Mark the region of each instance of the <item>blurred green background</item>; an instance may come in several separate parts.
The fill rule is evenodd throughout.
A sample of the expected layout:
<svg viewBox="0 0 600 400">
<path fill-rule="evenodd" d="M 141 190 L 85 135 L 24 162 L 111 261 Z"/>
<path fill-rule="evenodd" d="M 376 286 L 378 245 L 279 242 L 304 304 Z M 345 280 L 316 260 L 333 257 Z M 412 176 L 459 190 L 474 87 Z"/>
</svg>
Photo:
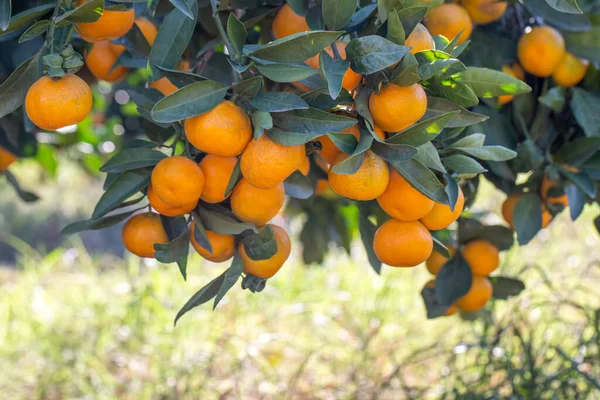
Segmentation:
<svg viewBox="0 0 600 400">
<path fill-rule="evenodd" d="M 300 261 L 301 248 L 296 240 L 291 259 L 259 295 L 235 288 L 213 312 L 208 304 L 190 312 L 173 327 L 175 313 L 195 291 L 222 272 L 225 266 L 205 263 L 195 254 L 188 267 L 188 282 L 183 281 L 176 265 L 164 265 L 125 254 L 120 240 L 120 227 L 64 238 L 58 232 L 69 222 L 87 217 L 101 193 L 101 182 L 75 164 L 59 161 L 52 179 L 35 162 L 21 161 L 10 168 L 23 185 L 43 198 L 35 204 L 21 203 L 5 180 L 0 178 L 0 399 L 322 399 L 493 398 L 555 399 L 600 398 L 600 238 L 591 222 L 599 207 L 588 207 L 574 224 L 564 212 L 523 249 L 516 246 L 503 254 L 499 274 L 520 277 L 528 287 L 519 297 L 489 303 L 485 311 L 469 317 L 459 315 L 427 321 L 419 290 L 431 278 L 423 265 L 412 269 L 385 268 L 380 277 L 370 269 L 361 242 L 354 243 L 352 257 L 334 248 L 323 266 L 304 266 Z M 484 222 L 501 223 L 497 214 L 504 196 L 484 181 L 474 211 L 494 210 Z M 288 225 L 296 239 L 303 220 L 278 221 Z"/>
</svg>

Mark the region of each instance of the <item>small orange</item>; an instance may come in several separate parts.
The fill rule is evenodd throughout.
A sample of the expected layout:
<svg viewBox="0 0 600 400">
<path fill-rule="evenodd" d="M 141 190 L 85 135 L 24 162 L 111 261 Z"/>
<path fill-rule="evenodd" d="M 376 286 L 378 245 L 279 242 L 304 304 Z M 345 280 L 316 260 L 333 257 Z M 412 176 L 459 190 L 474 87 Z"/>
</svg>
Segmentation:
<svg viewBox="0 0 600 400">
<path fill-rule="evenodd" d="M 156 211 L 160 214 L 165 216 L 172 217 L 186 214 L 192 211 L 197 206 L 197 201 L 188 204 L 183 206 L 178 207 L 172 206 L 166 203 L 159 197 L 156 194 L 152 187 L 153 186 L 149 186 L 147 192 L 148 199 L 151 206 Z"/>
<path fill-rule="evenodd" d="M 225 192 L 230 179 L 232 175 L 238 158 L 232 157 L 221 157 L 210 154 L 207 154 L 202 160 L 199 165 L 203 172 L 205 180 L 201 197 L 202 200 L 208 203 L 220 203 L 226 199 Z"/>
<path fill-rule="evenodd" d="M 551 180 L 546 176 L 544 176 L 541 186 L 540 190 L 541 198 L 551 204 L 556 204 L 561 203 L 567 208 L 569 204 L 568 197 L 565 193 L 560 196 L 556 197 L 552 197 L 548 196 L 548 192 L 557 185 L 557 182 Z"/>
<path fill-rule="evenodd" d="M 439 230 L 444 229 L 456 221 L 462 212 L 464 207 L 464 195 L 461 188 L 459 186 L 459 192 L 457 201 L 453 212 L 448 205 L 435 202 L 431 211 L 424 217 L 419 220 L 430 230 Z"/>
<path fill-rule="evenodd" d="M 416 221 L 428 214 L 432 209 L 434 205 L 434 201 L 428 198 L 414 188 L 393 168 L 390 174 L 389 183 L 384 193 L 377 198 L 378 203 L 387 214 L 396 219 L 403 221 Z"/>
<path fill-rule="evenodd" d="M 379 227 L 374 236 L 373 243 L 373 248 L 377 257 L 381 262 L 394 267 L 412 267 L 426 261 L 431 255 L 433 248 L 433 240 L 431 235 L 427 228 L 417 221 L 405 222 L 391 219 Z"/>
<path fill-rule="evenodd" d="M 565 50 L 563 57 L 552 75 L 553 79 L 557 85 L 565 87 L 571 87 L 576 85 L 584 78 L 589 66 L 589 61 L 584 59 L 579 58 L 570 53 Z"/>
<path fill-rule="evenodd" d="M 473 275 L 486 276 L 495 270 L 499 265 L 499 251 L 493 244 L 485 240 L 473 240 L 466 245 L 463 250 L 463 256 L 469 265 L 473 274 Z"/>
<path fill-rule="evenodd" d="M 433 38 L 425 26 L 420 23 L 418 23 L 413 30 L 410 35 L 406 38 L 405 42 L 405 46 L 410 46 L 411 48 L 410 52 L 414 54 L 421 51 L 430 50 L 435 48 L 435 44 Z"/>
<path fill-rule="evenodd" d="M 436 251 L 434 249 L 431 255 L 426 262 L 426 266 L 429 272 L 434 275 L 438 275 L 438 274 L 441 269 L 449 259 L 444 256 Z M 455 254 L 456 249 L 452 246 L 447 246 L 451 256 Z"/>
<path fill-rule="evenodd" d="M 305 156 L 302 160 L 298 168 L 298 169 L 304 176 L 308 176 L 308 173 L 309 175 L 311 165 L 309 157 L 306 154 Z"/>
<path fill-rule="evenodd" d="M 286 2 L 277 13 L 273 21 L 272 28 L 272 32 L 275 39 L 280 39 L 284 37 L 292 35 L 296 33 L 305 32 L 310 30 L 305 17 L 300 16 L 295 13 L 290 6 Z"/>
<path fill-rule="evenodd" d="M 362 75 L 354 72 L 349 66 L 343 77 L 342 82 L 342 86 L 345 90 L 349 91 L 353 91 L 360 83 L 362 79 Z M 341 59 L 346 60 L 346 49 L 347 43 L 337 40 L 335 44 Z M 305 63 L 313 68 L 320 69 L 320 53 L 306 60 Z M 334 53 L 332 47 L 328 46 L 325 50 L 331 57 L 334 57 Z"/>
<path fill-rule="evenodd" d="M 4 148 L 5 147 L 0 146 L 0 172 L 2 172 L 6 171 L 11 164 L 18 159 L 18 157 Z"/>
<path fill-rule="evenodd" d="M 490 0 L 462 0 L 462 5 L 469 15 L 471 20 L 476 24 L 483 25 L 489 24 L 502 18 L 506 10 L 508 3 L 504 1 Z"/>
<path fill-rule="evenodd" d="M 168 238 L 164 229 L 159 214 L 149 212 L 142 214 L 136 215 L 130 218 L 124 225 L 122 231 L 122 240 L 127 250 L 140 257 L 154 258 L 155 254 L 154 244 L 164 244 L 168 243 Z"/>
<path fill-rule="evenodd" d="M 197 163 L 183 156 L 172 156 L 162 160 L 154 167 L 151 178 L 153 190 L 159 198 L 169 205 L 177 207 L 181 207 L 197 202 L 202 193 L 204 184 L 204 175 L 201 169 Z"/>
<path fill-rule="evenodd" d="M 425 113 L 427 106 L 427 99 L 426 94 L 422 86 L 418 83 L 408 86 L 399 86 L 389 83 L 384 85 L 378 93 L 373 92 L 370 96 L 369 101 L 369 109 L 376 125 L 387 132 L 398 132 L 408 127 L 419 120 Z"/>
<path fill-rule="evenodd" d="M 470 37 L 472 30 L 472 22 L 466 10 L 461 6 L 457 4 L 442 4 L 428 12 L 424 21 L 424 25 L 432 35 L 441 35 L 450 40 L 454 39 L 460 32 L 461 34 L 458 40 L 458 44 L 462 43 Z"/>
<path fill-rule="evenodd" d="M 124 35 L 130 30 L 134 23 L 135 19 L 135 11 L 132 9 L 125 11 L 116 11 L 104 10 L 101 16 L 97 21 L 89 23 L 82 23 L 80 22 L 76 24 L 81 37 L 88 42 L 97 42 L 111 40 L 115 39 Z M 79 6 L 87 2 L 87 0 L 78 0 L 75 6 Z"/>
<path fill-rule="evenodd" d="M 192 222 L 189 235 L 190 241 L 195 250 L 204 258 L 212 262 L 218 263 L 226 261 L 233 257 L 235 246 L 235 240 L 233 235 L 225 234 L 220 234 L 207 230 L 205 231 L 212 248 L 212 252 L 210 252 L 199 244 L 194 238 L 195 224 Z"/>
<path fill-rule="evenodd" d="M 359 169 L 353 174 L 340 174 L 333 171 L 333 167 L 349 157 L 347 154 L 342 153 L 337 156 L 329 172 L 328 177 L 331 188 L 338 194 L 345 197 L 356 200 L 373 200 L 380 196 L 385 190 L 389 182 L 389 170 L 386 162 L 369 150 L 364 153 L 363 162 Z"/>
<path fill-rule="evenodd" d="M 565 42 L 563 37 L 559 31 L 549 26 L 537 26 L 520 38 L 518 43 L 517 52 L 518 58 L 521 65 L 527 72 L 539 77 L 548 77 L 557 69 L 563 58 L 565 51 Z"/>
<path fill-rule="evenodd" d="M 231 208 L 233 212 L 241 221 L 253 223 L 258 226 L 266 223 L 272 219 L 281 209 L 285 200 L 285 191 L 283 183 L 269 189 L 259 189 L 250 184 L 246 179 L 242 178 L 235 187 L 231 195 Z"/>
<path fill-rule="evenodd" d="M 120 55 L 124 52 L 125 48 L 124 46 L 118 46 L 111 47 L 111 43 L 108 41 L 102 41 L 94 44 L 89 52 L 84 53 L 85 64 L 90 71 L 97 79 L 109 82 L 116 82 L 122 79 L 128 73 L 129 69 L 123 66 L 117 66 L 112 68 Z"/>
<path fill-rule="evenodd" d="M 472 285 L 466 295 L 458 299 L 456 303 L 460 310 L 467 312 L 474 312 L 482 309 L 492 296 L 493 292 L 493 288 L 491 283 L 487 277 L 479 276 L 473 276 Z"/>
<path fill-rule="evenodd" d="M 27 114 L 34 124 L 43 129 L 50 130 L 56 130 L 70 125 L 74 125 L 85 119 L 90 112 L 92 107 L 92 93 L 87 83 L 77 76 L 70 75 L 55 81 L 46 76 L 44 76 L 34 83 L 28 90 L 25 101 L 25 107 Z"/>
<path fill-rule="evenodd" d="M 277 247 L 277 253 L 270 258 L 265 260 L 253 260 L 247 256 L 243 243 L 239 244 L 238 249 L 243 265 L 243 270 L 246 275 L 252 275 L 261 278 L 267 279 L 275 275 L 287 260 L 291 252 L 291 242 L 288 234 L 282 227 L 270 224 L 266 226 L 272 227 Z M 265 228 L 264 226 L 261 230 Z"/>
<path fill-rule="evenodd" d="M 222 157 L 231 157 L 239 155 L 244 150 L 252 136 L 252 127 L 250 119 L 243 109 L 228 100 L 224 100 L 213 109 L 205 113 L 185 120 L 185 133 L 188 140 L 191 144 L 199 150 Z"/>
<path fill-rule="evenodd" d="M 264 189 L 276 187 L 295 171 L 297 170 L 305 157 L 305 149 L 304 145 L 288 146 L 281 145 L 273 141 L 264 133 L 259 139 L 250 141 L 250 142 L 242 154 L 240 166 L 243 177 L 251 184 L 257 188 Z"/>
</svg>

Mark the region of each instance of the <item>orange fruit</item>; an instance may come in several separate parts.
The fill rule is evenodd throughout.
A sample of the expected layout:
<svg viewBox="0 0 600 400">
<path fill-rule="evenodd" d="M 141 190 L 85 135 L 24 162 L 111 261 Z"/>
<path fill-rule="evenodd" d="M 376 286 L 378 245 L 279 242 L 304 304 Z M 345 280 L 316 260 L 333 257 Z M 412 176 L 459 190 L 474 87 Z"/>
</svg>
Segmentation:
<svg viewBox="0 0 600 400">
<path fill-rule="evenodd" d="M 453 304 L 449 306 L 447 312 L 446 310 L 445 316 L 449 316 L 454 314 L 459 310 L 457 306 L 454 304 Z M 425 286 L 426 288 L 430 288 L 434 289 L 435 287 L 435 280 L 433 279 L 429 281 L 428 281 Z"/>
<path fill-rule="evenodd" d="M 408 86 L 399 86 L 389 83 L 384 85 L 378 93 L 373 92 L 370 96 L 369 101 L 369 109 L 371 113 L 375 124 L 386 132 L 398 132 L 408 127 L 419 120 L 425 113 L 427 106 L 427 99 L 426 94 L 422 86 L 418 83 Z"/>
<path fill-rule="evenodd" d="M 308 175 L 310 171 L 310 166 L 311 166 L 309 157 L 306 155 L 305 155 L 300 164 L 298 168 L 298 169 L 304 176 L 308 176 Z"/>
<path fill-rule="evenodd" d="M 426 261 L 431 255 L 433 248 L 433 240 L 431 234 L 424 225 L 417 221 L 412 221 L 408 222 L 391 219 L 386 222 L 379 227 L 374 235 L 373 246 L 374 251 L 377 257 L 381 262 L 394 267 L 412 267 Z"/>
<path fill-rule="evenodd" d="M 331 191 L 331 188 L 328 180 L 326 179 L 318 179 L 315 190 L 315 195 L 324 195 L 327 191 Z"/>
<path fill-rule="evenodd" d="M 116 11 L 104 10 L 101 16 L 97 21 L 89 23 L 77 23 L 76 26 L 81 37 L 88 42 L 97 42 L 111 40 L 115 39 L 124 35 L 130 30 L 134 23 L 135 19 L 135 11 L 133 9 L 125 11 Z M 75 6 L 79 6 L 87 2 L 87 0 L 78 0 Z"/>
<path fill-rule="evenodd" d="M 154 167 L 151 178 L 152 186 L 154 191 L 159 198 L 169 205 L 177 207 L 187 206 L 191 203 L 196 203 L 201 196 L 204 184 L 204 175 L 201 169 L 197 163 L 183 156 L 172 156 L 162 160 Z"/>
<path fill-rule="evenodd" d="M 406 38 L 404 46 L 410 46 L 411 48 L 410 52 L 414 54 L 420 51 L 435 49 L 435 44 L 433 38 L 425 26 L 420 23 L 418 23 L 413 30 L 410 35 Z"/>
<path fill-rule="evenodd" d="M 191 212 L 197 206 L 197 201 L 188 204 L 183 206 L 172 206 L 163 201 L 160 197 L 157 196 L 152 186 L 149 186 L 147 190 L 147 194 L 150 205 L 155 210 L 160 214 L 165 216 L 172 217 L 186 214 Z"/>
<path fill-rule="evenodd" d="M 460 310 L 467 312 L 474 312 L 482 309 L 492 296 L 493 292 L 493 288 L 491 283 L 487 277 L 479 276 L 473 276 L 473 279 L 471 287 L 467 294 L 456 301 L 456 304 Z"/>
<path fill-rule="evenodd" d="M 179 88 L 175 85 L 166 77 L 163 77 L 159 79 L 148 84 L 148 87 L 155 89 L 162 93 L 164 96 L 168 96 L 178 90 Z"/>
<path fill-rule="evenodd" d="M 345 197 L 356 200 L 373 200 L 380 196 L 385 190 L 389 182 L 389 170 L 386 162 L 369 150 L 364 153 L 363 162 L 359 169 L 353 174 L 340 174 L 333 171 L 333 167 L 349 157 L 347 154 L 342 153 L 337 156 L 333 163 L 328 175 L 329 183 L 332 189 L 338 194 Z"/>
<path fill-rule="evenodd" d="M 512 194 L 507 197 L 502 206 L 502 214 L 505 220 L 509 225 L 514 230 L 514 210 L 518 201 L 522 195 L 520 194 Z M 542 228 L 545 228 L 549 224 L 552 219 L 551 213 L 542 205 Z"/>
<path fill-rule="evenodd" d="M 394 169 L 392 168 L 389 179 L 389 183 L 385 191 L 377 199 L 380 206 L 387 214 L 396 219 L 403 221 L 416 221 L 428 214 L 432 209 L 434 205 L 434 201 L 426 197 L 413 187 Z"/>
<path fill-rule="evenodd" d="M 461 6 L 457 4 L 443 4 L 430 10 L 425 17 L 424 24 L 431 35 L 441 35 L 445 37 L 449 40 L 453 40 L 460 32 L 461 34 L 458 40 L 458 44 L 462 43 L 470 37 L 472 30 L 472 22 L 466 10 Z"/>
<path fill-rule="evenodd" d="M 560 32 L 553 28 L 548 26 L 537 26 L 520 38 L 518 43 L 517 52 L 518 58 L 521 65 L 527 72 L 539 77 L 548 77 L 557 69 L 563 58 L 565 51 L 565 42 L 563 37 Z"/>
<path fill-rule="evenodd" d="M 135 19 L 135 24 L 140 30 L 147 41 L 151 46 L 153 45 L 158 32 L 158 28 L 149 20 L 142 17 Z"/>
<path fill-rule="evenodd" d="M 506 10 L 508 3 L 504 1 L 490 0 L 462 0 L 462 5 L 469 15 L 471 20 L 476 24 L 483 25 L 489 24 L 502 18 Z"/>
<path fill-rule="evenodd" d="M 110 41 L 102 41 L 94 44 L 89 52 L 85 52 L 84 59 L 87 67 L 90 71 L 97 79 L 109 82 L 115 82 L 121 80 L 128 73 L 129 69 L 123 66 L 118 66 L 112 68 L 118 58 L 125 49 L 125 46 L 111 46 Z"/>
<path fill-rule="evenodd" d="M 584 77 L 589 66 L 589 61 L 584 59 L 579 58 L 566 51 L 565 52 L 558 66 L 554 71 L 552 75 L 553 79 L 557 85 L 565 87 L 571 87 L 577 85 Z"/>
<path fill-rule="evenodd" d="M 466 245 L 463 250 L 463 256 L 469 265 L 473 274 L 473 275 L 486 276 L 495 270 L 499 265 L 499 251 L 493 244 L 485 240 L 473 240 Z"/>
<path fill-rule="evenodd" d="M 259 139 L 250 141 L 247 147 L 242 154 L 240 167 L 243 177 L 251 184 L 257 188 L 264 189 L 272 188 L 277 186 L 281 183 L 290 175 L 297 170 L 306 156 L 304 145 L 288 146 L 281 145 L 273 141 L 264 133 Z"/>
<path fill-rule="evenodd" d="M 243 177 L 238 183 L 232 192 L 230 201 L 233 213 L 242 221 L 253 223 L 258 226 L 266 223 L 272 219 L 280 210 L 284 204 L 285 196 L 285 191 L 283 183 L 268 189 L 260 189 L 253 186 Z"/>
<path fill-rule="evenodd" d="M 2 172 L 6 171 L 9 166 L 15 161 L 19 158 L 18 157 L 4 148 L 4 147 L 0 146 L 0 172 Z"/>
<path fill-rule="evenodd" d="M 210 154 L 207 154 L 199 164 L 204 176 L 204 184 L 201 199 L 208 203 L 220 203 L 226 199 L 225 192 L 230 179 L 232 175 L 238 158 L 232 157 L 221 157 Z"/>
<path fill-rule="evenodd" d="M 502 72 L 503 72 L 511 76 L 519 79 L 524 81 L 524 72 L 519 64 L 517 63 L 511 65 L 507 64 L 502 66 Z M 498 97 L 498 104 L 501 105 L 508 103 L 514 99 L 514 95 L 503 95 Z"/>
<path fill-rule="evenodd" d="M 446 228 L 458 219 L 464 208 L 464 195 L 461 188 L 459 186 L 459 192 L 457 201 L 453 212 L 448 205 L 435 202 L 433 208 L 427 215 L 419 220 L 430 230 L 440 230 Z"/>
<path fill-rule="evenodd" d="M 159 215 L 148 211 L 147 213 L 136 215 L 130 218 L 124 225 L 122 231 L 122 238 L 124 245 L 128 251 L 140 257 L 154 258 L 155 254 L 154 244 L 164 244 L 168 243 L 168 238 L 164 229 Z"/>
<path fill-rule="evenodd" d="M 290 6 L 286 2 L 277 13 L 273 21 L 272 28 L 273 36 L 277 39 L 292 35 L 296 33 L 305 32 L 310 30 L 305 17 L 300 16 L 295 13 Z"/>
<path fill-rule="evenodd" d="M 426 260 L 426 266 L 429 272 L 434 275 L 438 275 L 439 272 L 444 265 L 449 259 L 444 256 L 433 249 L 431 256 Z M 448 249 L 452 257 L 455 253 L 455 248 L 451 246 L 448 246 Z"/>
<path fill-rule="evenodd" d="M 34 83 L 28 90 L 25 101 L 25 106 L 27 114 L 34 124 L 43 129 L 50 130 L 56 130 L 70 125 L 74 125 L 85 119 L 91 110 L 92 106 L 92 93 L 87 83 L 77 76 L 73 75 L 63 77 L 56 81 L 52 80 L 48 76 L 44 76 Z"/>
<path fill-rule="evenodd" d="M 556 183 L 558 182 L 550 180 L 545 175 L 541 185 L 540 192 L 542 200 L 546 201 L 551 204 L 556 204 L 561 203 L 567 208 L 569 204 L 568 198 L 566 194 L 562 194 L 561 196 L 557 197 L 549 197 L 548 194 L 549 190 L 558 184 Z"/>
<path fill-rule="evenodd" d="M 282 227 L 270 224 L 268 226 L 273 229 L 275 240 L 277 244 L 277 253 L 270 258 L 265 260 L 253 260 L 247 256 L 243 243 L 239 244 L 238 249 L 243 265 L 243 270 L 246 275 L 253 275 L 257 277 L 267 279 L 274 276 L 287 260 L 291 252 L 291 241 L 286 231 Z M 262 227 L 261 230 L 266 227 Z"/>
<path fill-rule="evenodd" d="M 344 75 L 342 82 L 342 86 L 345 90 L 349 91 L 353 91 L 360 83 L 362 79 L 362 75 L 354 72 L 349 66 Z M 346 49 L 347 43 L 339 40 L 334 42 L 341 58 L 344 60 L 346 59 Z M 313 68 L 318 69 L 320 68 L 320 53 L 306 60 L 305 63 Z M 325 50 L 332 58 L 334 54 L 332 47 L 328 46 Z"/>
<path fill-rule="evenodd" d="M 225 234 L 221 234 L 206 230 L 206 234 L 212 248 L 212 252 L 210 252 L 199 244 L 194 238 L 195 224 L 192 222 L 189 235 L 190 241 L 195 250 L 204 258 L 212 262 L 218 263 L 226 261 L 233 257 L 235 246 L 235 240 L 233 235 Z"/>
<path fill-rule="evenodd" d="M 231 157 L 239 155 L 247 145 L 252 136 L 252 127 L 250 119 L 243 109 L 228 100 L 224 100 L 212 110 L 200 115 L 186 119 L 184 126 L 186 136 L 189 142 L 199 150 L 222 157 Z"/>
</svg>

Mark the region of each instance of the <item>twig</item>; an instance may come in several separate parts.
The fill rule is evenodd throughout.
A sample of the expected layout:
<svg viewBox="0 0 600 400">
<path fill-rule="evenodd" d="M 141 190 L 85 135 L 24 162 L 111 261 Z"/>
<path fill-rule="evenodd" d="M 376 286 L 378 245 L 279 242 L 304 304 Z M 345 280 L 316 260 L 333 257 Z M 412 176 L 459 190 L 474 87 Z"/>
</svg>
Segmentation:
<svg viewBox="0 0 600 400">
<path fill-rule="evenodd" d="M 225 45 L 230 56 L 234 56 L 235 52 L 226 34 L 225 30 L 221 21 L 218 14 L 217 5 L 217 0 L 210 0 L 212 10 L 214 19 L 218 29 L 220 37 Z"/>
<path fill-rule="evenodd" d="M 56 29 L 56 19 L 57 19 L 60 8 L 61 8 L 62 0 L 57 0 L 57 3 L 55 7 L 51 21 L 52 21 L 46 38 L 46 43 L 49 44 L 50 51 L 50 55 L 54 53 L 54 44 L 53 46 L 55 27 Z"/>
</svg>

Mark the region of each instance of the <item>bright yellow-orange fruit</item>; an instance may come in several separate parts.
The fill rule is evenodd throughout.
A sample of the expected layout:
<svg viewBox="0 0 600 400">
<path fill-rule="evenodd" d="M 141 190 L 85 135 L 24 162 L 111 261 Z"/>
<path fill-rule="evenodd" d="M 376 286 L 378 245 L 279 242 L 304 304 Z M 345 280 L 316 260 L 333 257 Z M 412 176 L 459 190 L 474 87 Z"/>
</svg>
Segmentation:
<svg viewBox="0 0 600 400">
<path fill-rule="evenodd" d="M 269 139 L 267 135 L 263 134 L 259 139 L 250 141 L 247 147 L 242 154 L 240 166 L 243 177 L 251 184 L 257 188 L 266 189 L 275 187 L 281 183 L 296 170 L 301 164 L 305 156 L 305 148 L 303 145 L 289 146 L 283 146 Z"/>
<path fill-rule="evenodd" d="M 467 294 L 456 301 L 456 304 L 460 310 L 467 312 L 474 312 L 482 309 L 492 296 L 493 292 L 493 288 L 491 283 L 487 277 L 479 276 L 473 276 L 473 279 L 471 287 Z"/>
<path fill-rule="evenodd" d="M 283 205 L 285 200 L 285 191 L 283 183 L 269 189 L 259 189 L 250 184 L 246 179 L 242 178 L 235 187 L 230 198 L 232 211 L 241 221 L 253 223 L 258 226 L 263 225 L 272 219 L 279 212 Z"/>
<path fill-rule="evenodd" d="M 191 244 L 200 255 L 207 260 L 217 263 L 223 262 L 233 257 L 235 246 L 235 240 L 233 235 L 224 234 L 220 234 L 207 230 L 205 231 L 212 248 L 212 252 L 210 252 L 199 244 L 194 237 L 195 227 L 195 223 L 192 222 L 189 235 Z"/>
<path fill-rule="evenodd" d="M 42 77 L 31 86 L 27 93 L 25 101 L 25 106 L 27 114 L 34 124 L 43 129 L 50 130 L 54 130 L 79 123 L 88 115 L 92 107 L 92 93 L 87 83 L 77 76 L 73 75 L 64 77 L 54 81 L 47 76 Z"/>
<path fill-rule="evenodd" d="M 239 155 L 246 147 L 252 136 L 252 127 L 250 119 L 243 109 L 228 100 L 224 100 L 213 109 L 205 113 L 185 120 L 185 133 L 188 140 L 191 144 L 199 150 L 222 157 L 231 157 Z"/>
<path fill-rule="evenodd" d="M 502 206 L 502 214 L 505 220 L 509 225 L 514 230 L 514 210 L 518 201 L 522 195 L 520 194 L 512 194 L 507 197 Z M 544 228 L 551 222 L 552 218 L 552 214 L 542 205 L 542 228 Z"/>
<path fill-rule="evenodd" d="M 168 238 L 164 229 L 159 215 L 155 213 L 146 213 L 132 216 L 124 225 L 122 231 L 122 240 L 127 250 L 140 257 L 154 258 L 155 254 L 154 244 L 164 244 L 168 243 Z"/>
<path fill-rule="evenodd" d="M 306 154 L 305 156 L 302 160 L 298 168 L 298 169 L 304 176 L 308 176 L 308 175 L 310 171 L 310 167 L 311 165 L 309 157 Z"/>
<path fill-rule="evenodd" d="M 568 198 L 566 194 L 562 194 L 561 196 L 555 197 L 549 197 L 548 193 L 553 187 L 557 185 L 557 182 L 551 180 L 544 176 L 541 186 L 540 190 L 541 198 L 551 204 L 556 204 L 561 203 L 567 208 L 569 204 Z"/>
<path fill-rule="evenodd" d="M 0 172 L 2 172 L 6 171 L 9 166 L 15 161 L 19 158 L 18 157 L 1 146 L 0 147 Z"/>
<path fill-rule="evenodd" d="M 440 230 L 446 228 L 458 219 L 464 208 L 464 195 L 459 186 L 459 192 L 457 201 L 453 211 L 448 207 L 450 206 L 435 202 L 431 211 L 424 217 L 419 220 L 430 230 Z"/>
<path fill-rule="evenodd" d="M 185 206 L 198 201 L 202 194 L 204 183 L 204 175 L 201 169 L 197 163 L 183 156 L 172 156 L 162 160 L 154 167 L 151 178 L 152 186 L 154 191 L 159 198 L 169 205 L 177 207 Z"/>
<path fill-rule="evenodd" d="M 125 46 L 111 46 L 110 41 L 102 41 L 94 44 L 89 52 L 84 53 L 85 64 L 90 71 L 97 79 L 109 82 L 115 82 L 120 80 L 127 75 L 129 68 L 122 66 L 117 66 L 112 68 L 118 58 L 125 49 Z"/>
<path fill-rule="evenodd" d="M 151 206 L 154 209 L 160 214 L 165 216 L 172 217 L 186 214 L 191 212 L 197 205 L 197 201 L 188 204 L 183 206 L 172 206 L 163 201 L 160 197 L 158 197 L 152 187 L 153 186 L 149 186 L 147 192 L 148 199 Z"/>
<path fill-rule="evenodd" d="M 124 35 L 130 30 L 134 23 L 135 19 L 135 11 L 133 9 L 125 11 L 116 11 L 104 10 L 101 16 L 97 21 L 89 23 L 77 23 L 76 26 L 81 37 L 88 42 L 97 42 L 111 40 L 115 39 Z M 77 0 L 76 6 L 84 4 L 88 0 Z"/>
<path fill-rule="evenodd" d="M 429 272 L 434 275 L 438 275 L 439 272 L 444 265 L 449 259 L 444 256 L 433 249 L 431 256 L 426 260 L 426 266 Z M 454 255 L 456 250 L 453 246 L 448 246 L 448 249 L 452 257 Z"/>
<path fill-rule="evenodd" d="M 524 71 L 518 63 L 515 63 L 512 65 L 507 64 L 502 66 L 502 72 L 503 72 L 511 76 L 519 79 L 524 81 Z M 514 99 L 514 95 L 503 95 L 498 97 L 498 104 L 501 105 L 508 103 Z"/>
<path fill-rule="evenodd" d="M 370 150 L 365 152 L 362 164 L 358 170 L 353 174 L 340 174 L 333 171 L 333 167 L 349 157 L 347 154 L 342 153 L 337 156 L 328 175 L 329 183 L 332 189 L 338 194 L 345 197 L 356 200 L 373 200 L 380 196 L 385 190 L 389 182 L 389 170 L 387 164 Z"/>
<path fill-rule="evenodd" d="M 238 158 L 232 157 L 221 157 L 210 154 L 207 154 L 202 160 L 199 165 L 203 172 L 205 180 L 201 197 L 202 200 L 208 203 L 220 203 L 226 199 L 225 192 L 230 179 L 232 175 Z"/>
<path fill-rule="evenodd" d="M 449 316 L 455 314 L 459 310 L 457 306 L 455 304 L 451 304 L 445 314 L 445 316 Z M 428 281 L 425 286 L 426 288 L 430 288 L 434 289 L 435 287 L 435 280 L 433 279 L 429 281 Z"/>
<path fill-rule="evenodd" d="M 431 35 L 441 35 L 450 40 L 454 39 L 461 32 L 458 43 L 462 43 L 470 37 L 472 30 L 472 22 L 466 10 L 461 6 L 457 4 L 443 4 L 433 9 L 428 12 L 424 22 L 425 27 L 427 28 Z"/>
<path fill-rule="evenodd" d="M 163 77 L 159 79 L 148 84 L 149 87 L 157 90 L 163 94 L 164 96 L 168 96 L 178 90 L 179 88 L 175 85 L 166 77 Z"/>
<path fill-rule="evenodd" d="M 470 266 L 473 275 L 486 276 L 493 272 L 499 265 L 499 251 L 493 244 L 485 240 L 473 240 L 466 245 L 463 250 L 463 256 Z"/>
<path fill-rule="evenodd" d="M 420 51 L 435 49 L 435 44 L 431 35 L 425 26 L 420 23 L 418 23 L 413 30 L 410 35 L 406 38 L 405 42 L 405 46 L 410 46 L 411 48 L 410 52 L 414 54 Z"/>
<path fill-rule="evenodd" d="M 375 124 L 387 132 L 398 132 L 408 127 L 418 121 L 425 113 L 427 106 L 427 99 L 426 94 L 422 86 L 418 83 L 408 86 L 399 86 L 389 83 L 382 87 L 378 94 L 374 92 L 370 95 L 369 102 L 369 109 L 371 113 Z"/>
<path fill-rule="evenodd" d="M 434 205 L 434 201 L 428 198 L 414 188 L 393 168 L 390 174 L 389 183 L 384 193 L 377 198 L 378 203 L 387 214 L 396 219 L 403 221 L 416 221 L 428 214 L 432 209 Z"/>
<path fill-rule="evenodd" d="M 520 64 L 527 72 L 539 77 L 548 77 L 557 69 L 565 53 L 565 42 L 563 37 L 559 31 L 549 26 L 538 26 L 522 36 L 518 42 L 517 53 Z"/>
<path fill-rule="evenodd" d="M 358 86 L 362 79 L 362 75 L 354 72 L 349 66 L 344 75 L 342 82 L 342 87 L 348 91 L 352 91 Z M 346 49 L 347 43 L 339 40 L 335 42 L 336 47 L 341 58 L 344 60 L 346 59 Z M 319 58 L 320 60 L 320 53 L 306 60 L 305 63 L 314 68 L 319 69 L 320 67 Z M 325 50 L 331 57 L 334 57 L 334 53 L 332 47 L 328 46 Z"/>
<path fill-rule="evenodd" d="M 462 5 L 469 15 L 472 22 L 481 25 L 489 24 L 502 18 L 506 10 L 508 3 L 504 1 L 490 0 L 462 0 Z"/>
<path fill-rule="evenodd" d="M 396 267 L 412 267 L 426 261 L 431 255 L 433 248 L 433 240 L 431 235 L 427 228 L 417 221 L 405 222 L 391 219 L 379 227 L 374 236 L 373 245 L 374 252 L 379 260 L 385 264 Z"/>
<path fill-rule="evenodd" d="M 584 59 L 579 58 L 570 53 L 565 50 L 563 57 L 552 75 L 553 79 L 557 85 L 565 87 L 571 87 L 577 85 L 584 77 L 589 66 L 589 61 Z"/>
<path fill-rule="evenodd" d="M 275 240 L 277 244 L 277 253 L 270 258 L 265 260 L 252 260 L 246 253 L 243 243 L 238 246 L 238 251 L 242 261 L 244 274 L 253 275 L 260 278 L 268 279 L 277 273 L 289 257 L 291 250 L 291 241 L 286 231 L 282 227 L 270 224 L 268 226 L 273 229 Z"/>
<path fill-rule="evenodd" d="M 277 13 L 273 21 L 272 28 L 273 36 L 277 39 L 292 35 L 296 33 L 305 32 L 310 30 L 305 17 L 300 16 L 295 13 L 286 2 Z"/>
</svg>

